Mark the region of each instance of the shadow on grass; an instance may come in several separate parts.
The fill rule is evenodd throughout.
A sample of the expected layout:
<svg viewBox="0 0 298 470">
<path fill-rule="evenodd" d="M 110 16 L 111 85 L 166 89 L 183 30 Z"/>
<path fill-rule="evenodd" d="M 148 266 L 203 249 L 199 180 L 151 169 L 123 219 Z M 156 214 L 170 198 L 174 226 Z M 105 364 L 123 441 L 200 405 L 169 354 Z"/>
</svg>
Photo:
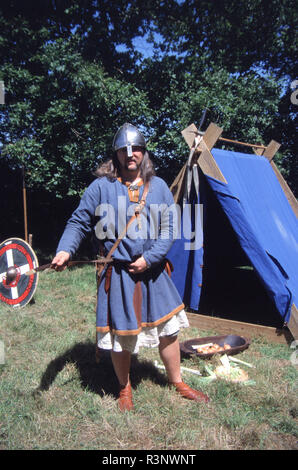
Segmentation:
<svg viewBox="0 0 298 470">
<path fill-rule="evenodd" d="M 101 351 L 99 363 L 95 361 L 95 345 L 90 342 L 77 344 L 62 355 L 50 362 L 42 376 L 39 387 L 34 393 L 48 390 L 58 374 L 69 363 L 74 363 L 79 371 L 81 383 L 82 387 L 102 396 L 105 394 L 113 395 L 116 399 L 119 390 L 118 383 L 113 367 L 109 352 Z M 142 379 L 151 379 L 153 382 L 162 386 L 166 386 L 167 382 L 165 375 L 159 372 L 151 362 L 143 360 L 139 361 L 137 355 L 132 355 L 131 370 L 131 379 L 132 387 L 135 389 Z"/>
</svg>

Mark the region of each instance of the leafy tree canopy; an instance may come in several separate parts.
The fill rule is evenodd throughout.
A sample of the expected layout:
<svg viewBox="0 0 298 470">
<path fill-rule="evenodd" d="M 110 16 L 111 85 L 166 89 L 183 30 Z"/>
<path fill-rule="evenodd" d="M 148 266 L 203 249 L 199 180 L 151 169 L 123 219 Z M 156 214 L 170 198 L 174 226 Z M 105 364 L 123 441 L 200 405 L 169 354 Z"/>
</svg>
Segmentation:
<svg viewBox="0 0 298 470">
<path fill-rule="evenodd" d="M 267 144 L 272 138 L 282 143 L 282 151 L 278 160 L 294 191 L 297 191 L 298 170 L 295 155 L 295 133 L 297 106 L 290 101 L 290 85 L 296 77 L 295 52 L 297 24 L 297 9 L 294 1 L 232 0 L 228 2 L 205 0 L 199 2 L 192 0 L 179 1 L 171 0 L 144 2 L 140 0 L 58 0 L 28 1 L 8 0 L 0 7 L 0 53 L 1 61 L 0 78 L 5 84 L 5 105 L 0 105 L 0 143 L 1 157 L 12 168 L 25 166 L 27 173 L 27 184 L 32 187 L 41 187 L 60 196 L 78 194 L 91 180 L 92 169 L 110 154 L 112 138 L 117 128 L 127 120 L 143 128 L 158 170 L 170 183 L 187 156 L 188 150 L 180 132 L 193 121 L 198 125 L 203 109 L 208 107 L 207 122 L 213 121 L 224 128 L 224 135 L 231 138 Z M 145 58 L 141 52 L 142 38 L 146 37 L 153 49 L 153 55 Z"/>
</svg>

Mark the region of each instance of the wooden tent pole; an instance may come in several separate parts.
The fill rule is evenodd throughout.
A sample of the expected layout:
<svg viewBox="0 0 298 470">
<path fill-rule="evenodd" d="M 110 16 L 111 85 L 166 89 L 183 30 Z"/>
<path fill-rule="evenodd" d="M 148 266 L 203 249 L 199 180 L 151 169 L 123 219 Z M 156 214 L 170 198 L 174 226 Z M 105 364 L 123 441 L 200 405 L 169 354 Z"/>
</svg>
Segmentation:
<svg viewBox="0 0 298 470">
<path fill-rule="evenodd" d="M 215 124 L 211 123 L 203 134 L 199 132 L 194 124 L 192 124 L 182 131 L 182 135 L 191 150 L 195 144 L 195 137 L 201 134 L 202 138 L 195 149 L 195 154 L 199 155 L 196 162 L 199 166 L 205 175 L 210 176 L 226 184 L 228 184 L 224 177 L 215 160 L 211 153 L 211 150 L 219 138 L 221 134 L 223 129 L 219 127 Z M 175 183 L 176 187 L 178 183 L 176 178 Z M 171 188 L 175 185 L 173 184 Z M 178 198 L 178 195 L 175 196 Z"/>
<path fill-rule="evenodd" d="M 187 128 L 182 131 L 182 134 L 184 138 L 190 147 L 192 146 L 192 143 L 196 135 L 197 136 L 204 136 L 207 131 L 203 132 L 197 129 L 195 125 L 193 124 Z M 264 152 L 267 148 L 267 147 L 263 145 L 259 144 L 252 144 L 240 141 L 229 139 L 222 137 L 218 137 L 217 140 L 218 140 L 238 145 L 246 146 L 257 149 L 262 149 Z M 214 125 L 213 122 L 212 125 Z"/>
<path fill-rule="evenodd" d="M 221 137 L 220 137 L 217 139 L 223 141 L 240 145 L 256 148 L 263 149 L 265 150 L 266 148 L 265 146 L 256 144 L 251 144 L 239 141 L 237 141 Z"/>
<path fill-rule="evenodd" d="M 24 227 L 25 237 L 25 241 L 28 242 L 28 233 L 27 214 L 27 206 L 26 195 L 25 176 L 25 172 L 24 165 L 22 170 L 23 176 L 23 199 L 24 217 Z"/>
</svg>

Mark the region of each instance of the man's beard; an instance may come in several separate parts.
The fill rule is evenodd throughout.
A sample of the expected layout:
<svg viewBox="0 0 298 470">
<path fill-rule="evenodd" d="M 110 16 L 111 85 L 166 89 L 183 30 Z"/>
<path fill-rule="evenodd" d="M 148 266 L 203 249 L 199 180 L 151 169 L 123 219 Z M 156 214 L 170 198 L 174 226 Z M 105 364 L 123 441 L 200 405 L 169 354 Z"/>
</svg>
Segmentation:
<svg viewBox="0 0 298 470">
<path fill-rule="evenodd" d="M 128 171 L 137 171 L 140 167 L 135 160 L 130 160 L 125 162 L 125 169 Z M 129 164 L 133 163 L 134 163 L 134 167 L 129 167 Z"/>
</svg>

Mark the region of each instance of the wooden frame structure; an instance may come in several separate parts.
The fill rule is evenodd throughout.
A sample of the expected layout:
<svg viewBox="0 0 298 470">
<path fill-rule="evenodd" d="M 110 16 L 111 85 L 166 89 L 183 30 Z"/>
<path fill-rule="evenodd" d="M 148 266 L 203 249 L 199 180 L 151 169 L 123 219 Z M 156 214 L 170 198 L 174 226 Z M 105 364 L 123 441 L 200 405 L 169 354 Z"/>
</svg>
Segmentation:
<svg viewBox="0 0 298 470">
<path fill-rule="evenodd" d="M 295 197 L 273 161 L 274 156 L 280 147 L 279 143 L 273 140 L 266 146 L 255 144 L 250 144 L 221 137 L 223 130 L 212 122 L 204 133 L 200 132 L 193 123 L 181 132 L 190 149 L 190 154 L 188 162 L 183 167 L 175 179 L 170 188 L 176 203 L 180 200 L 183 194 L 186 174 L 188 164 L 198 164 L 204 175 L 209 176 L 226 184 L 227 182 L 211 153 L 212 149 L 218 140 L 242 146 L 251 147 L 257 155 L 261 155 L 267 158 L 295 215 L 298 217 L 298 203 Z M 287 343 L 293 339 L 298 339 L 298 311 L 297 306 L 293 303 L 291 311 L 291 316 L 286 328 L 278 329 L 270 327 L 222 319 L 200 314 L 187 313 L 191 325 L 196 327 L 205 328 L 214 328 L 219 330 L 224 333 L 228 332 L 242 334 L 249 332 L 254 335 L 258 335 L 265 336 L 273 342 L 283 343 Z"/>
</svg>

